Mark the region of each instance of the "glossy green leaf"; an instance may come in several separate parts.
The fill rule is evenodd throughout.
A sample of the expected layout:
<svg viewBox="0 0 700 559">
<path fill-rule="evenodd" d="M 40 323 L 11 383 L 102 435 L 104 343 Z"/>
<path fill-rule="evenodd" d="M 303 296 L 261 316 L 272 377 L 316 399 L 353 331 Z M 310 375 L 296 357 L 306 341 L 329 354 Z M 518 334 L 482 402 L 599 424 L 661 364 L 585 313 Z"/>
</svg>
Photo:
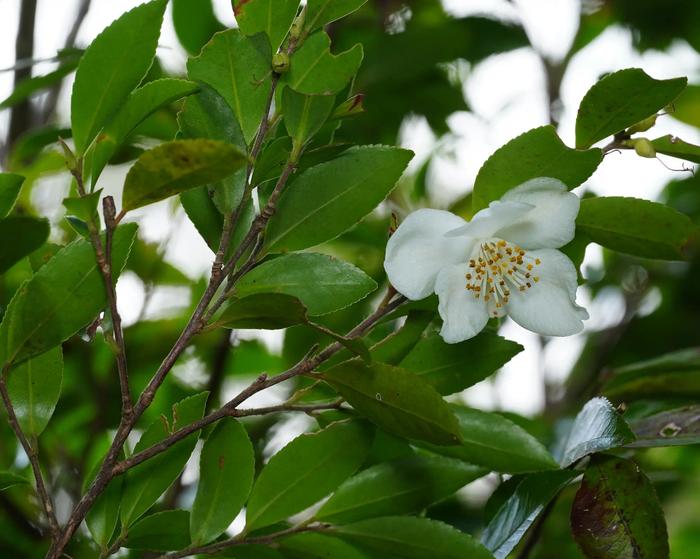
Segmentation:
<svg viewBox="0 0 700 559">
<path fill-rule="evenodd" d="M 153 0 L 127 12 L 99 34 L 83 54 L 77 70 L 71 98 L 71 110 L 73 137 L 77 152 L 82 154 L 105 123 L 121 108 L 129 94 L 139 83 L 146 74 L 153 61 L 167 0 Z"/>
<path fill-rule="evenodd" d="M 483 532 L 481 541 L 493 554 L 496 559 L 505 559 L 518 543 L 549 502 L 581 472 L 567 470 L 543 472 L 528 475 L 518 482 L 517 486 L 512 494 L 497 511 Z"/>
<path fill-rule="evenodd" d="M 674 118 L 696 127 L 700 127 L 700 85 L 694 84 L 690 84 L 686 88 L 673 103 L 670 115 Z"/>
<path fill-rule="evenodd" d="M 666 205 L 636 198 L 620 197 L 598 197 L 583 199 L 576 222 L 577 228 L 594 242 L 610 249 L 641 257 L 671 260 L 678 260 L 686 257 L 686 252 L 693 238 L 697 233 L 697 228 L 689 217 Z"/>
<path fill-rule="evenodd" d="M 700 443 L 700 405 L 691 405 L 660 412 L 637 420 L 631 421 L 629 425 L 634 434 L 636 439 L 626 446 L 635 448 L 658 447 L 685 445 L 691 445 Z"/>
<path fill-rule="evenodd" d="M 672 102 L 683 90 L 687 84 L 687 78 L 679 78 L 664 80 L 655 80 L 638 68 L 630 68 L 609 74 L 590 88 L 581 102 L 576 119 L 576 148 L 588 148 L 596 142 L 623 130 L 654 114 Z"/>
<path fill-rule="evenodd" d="M 211 0 L 172 0 L 172 15 L 174 28 L 179 41 L 190 54 L 196 55 L 215 33 L 221 31 L 226 28 L 217 18 L 214 12 Z"/>
<path fill-rule="evenodd" d="M 602 389 L 602 393 L 615 401 L 632 400 L 648 397 L 653 398 L 667 396 L 686 396 L 690 397 L 700 395 L 700 350 L 696 348 L 689 348 L 614 369 L 607 379 Z"/>
<path fill-rule="evenodd" d="M 295 297 L 284 294 L 254 294 L 240 299 L 232 298 L 227 302 L 219 316 L 215 320 L 212 326 L 220 326 L 233 329 L 279 329 L 307 322 L 307 311 L 303 304 Z"/>
<path fill-rule="evenodd" d="M 633 461 L 617 458 L 601 456 L 595 458 L 586 470 L 582 483 L 575 497 L 571 512 L 571 525 L 574 538 L 586 557 L 593 559 L 667 559 L 669 555 L 668 539 L 664 515 L 651 482 Z"/>
<path fill-rule="evenodd" d="M 202 138 L 226 142 L 235 146 L 243 153 L 247 151 L 246 143 L 239 125 L 231 109 L 223 98 L 212 88 L 202 84 L 200 93 L 188 98 L 178 116 L 178 121 L 182 138 Z M 244 192 L 246 175 L 246 167 L 242 166 L 238 171 L 220 181 L 206 186 L 207 192 L 217 210 L 225 215 L 232 213 L 242 200 Z M 216 230 L 219 234 L 221 229 L 221 224 Z"/>
<path fill-rule="evenodd" d="M 634 435 L 625 421 L 605 398 L 594 398 L 589 400 L 575 418 L 564 445 L 561 460 L 562 467 L 568 467 L 586 455 L 626 445 L 635 439 Z"/>
<path fill-rule="evenodd" d="M 477 541 L 467 534 L 447 524 L 426 518 L 394 516 L 366 520 L 333 528 L 331 532 L 383 558 L 392 559 L 457 559 L 493 559 L 492 555 Z"/>
<path fill-rule="evenodd" d="M 674 157 L 695 163 L 700 163 L 700 146 L 688 143 L 679 138 L 672 135 L 666 135 L 652 141 L 652 144 L 657 153 Z"/>
<path fill-rule="evenodd" d="M 4 491 L 4 490 L 16 485 L 25 484 L 29 484 L 29 480 L 25 477 L 21 475 L 12 472 L 6 471 L 0 471 L 0 491 Z"/>
<path fill-rule="evenodd" d="M 285 38 L 296 15 L 299 5 L 299 0 L 233 0 L 234 14 L 240 29 L 246 35 L 254 35 L 263 31 L 268 38 L 273 52 L 277 52 Z"/>
<path fill-rule="evenodd" d="M 438 334 L 432 334 L 420 340 L 413 349 L 400 363 L 401 367 L 417 375 L 430 384 L 441 394 L 446 395 L 461 391 L 491 375 L 524 349 L 520 344 L 505 339 L 492 332 L 483 332 L 474 338 L 458 344 L 446 344 Z"/>
<path fill-rule="evenodd" d="M 407 317 L 403 325 L 399 329 L 371 347 L 370 351 L 372 359 L 379 362 L 397 366 L 414 348 L 427 326 L 434 318 L 435 314 L 427 311 L 414 310 L 408 313 Z"/>
<path fill-rule="evenodd" d="M 309 95 L 326 95 L 337 94 L 350 82 L 357 72 L 363 59 L 363 49 L 361 44 L 357 44 L 350 49 L 336 55 L 330 52 L 330 39 L 326 31 L 320 31 L 307 38 L 300 48 L 291 55 L 289 71 L 283 76 L 282 81 L 298 92 Z"/>
<path fill-rule="evenodd" d="M 99 545 L 101 549 L 107 549 L 114 533 L 119 517 L 119 510 L 124 484 L 124 476 L 120 476 L 112 479 L 102 493 L 96 500 L 88 512 L 85 521 L 90 533 L 95 541 Z"/>
<path fill-rule="evenodd" d="M 522 428 L 501 415 L 454 405 L 452 409 L 459 422 L 459 430 L 463 441 L 461 446 L 444 447 L 430 446 L 432 450 L 441 454 L 461 459 L 469 463 L 485 466 L 497 472 L 518 473 L 558 469 L 558 464 L 542 444 Z"/>
<path fill-rule="evenodd" d="M 309 0 L 307 3 L 306 14 L 304 27 L 307 32 L 311 32 L 343 17 L 355 11 L 365 4 L 367 0 Z"/>
<path fill-rule="evenodd" d="M 407 458 L 378 464 L 362 471 L 342 484 L 314 516 L 319 520 L 335 524 L 352 522 L 373 517 L 405 514 L 418 512 L 429 506 L 450 496 L 467 484 L 487 474 L 488 470 L 446 457 L 426 454 L 420 454 Z"/>
<path fill-rule="evenodd" d="M 135 209 L 166 198 L 192 188 L 219 181 L 231 175 L 246 164 L 246 157 L 234 146 L 220 141 L 201 139 L 177 140 L 162 144 L 142 154 L 127 175 L 124 186 L 123 201 L 123 208 L 127 210 Z"/>
<path fill-rule="evenodd" d="M 12 173 L 0 173 L 0 218 L 6 217 L 12 209 L 18 196 L 25 179 L 25 177 L 21 175 Z"/>
<path fill-rule="evenodd" d="M 406 438 L 431 442 L 438 445 L 455 445 L 461 441 L 457 420 L 447 404 L 433 388 L 417 376 L 407 371 L 388 365 L 376 363 L 369 367 L 353 359 L 337 365 L 323 373 L 323 378 L 359 412 L 390 433 Z"/>
<path fill-rule="evenodd" d="M 236 295 L 244 297 L 260 293 L 280 293 L 294 296 L 300 300 L 308 310 L 310 315 L 319 315 L 329 313 L 346 307 L 364 298 L 378 287 L 376 282 L 355 266 L 327 255 L 312 253 L 292 253 L 265 262 L 241 278 L 236 287 Z"/>
<path fill-rule="evenodd" d="M 61 346 L 23 362 L 8 372 L 7 389 L 18 420 L 23 431 L 29 436 L 38 437 L 47 425 L 54 411 L 60 395 L 63 372 L 63 362 Z"/>
<path fill-rule="evenodd" d="M 120 510 L 120 518 L 123 532 L 149 509 L 177 478 L 186 464 L 197 442 L 199 432 L 195 432 L 173 445 L 165 451 L 132 468 L 127 472 Z M 180 401 L 173 406 L 172 417 L 166 427 L 166 421 L 161 418 L 152 423 L 143 434 L 134 448 L 134 454 L 146 449 L 157 443 L 173 432 L 203 417 L 208 392 L 203 392 Z"/>
<path fill-rule="evenodd" d="M 200 478 L 189 524 L 189 528 L 192 540 L 197 545 L 210 542 L 225 531 L 233 521 L 245 503 L 251 490 L 255 471 L 255 454 L 245 428 L 233 418 L 224 418 L 209 436 L 202 450 L 200 462 Z"/>
<path fill-rule="evenodd" d="M 261 34 L 249 38 L 236 29 L 230 29 L 216 34 L 202 50 L 200 56 L 188 60 L 188 74 L 190 79 L 206 83 L 216 90 L 228 103 L 240 125 L 247 143 L 251 142 L 256 133 L 266 109 L 268 95 L 271 88 L 271 55 L 268 40 Z"/>
<path fill-rule="evenodd" d="M 369 559 L 368 556 L 355 547 L 340 539 L 326 534 L 309 532 L 297 534 L 280 540 L 279 545 L 283 553 L 285 558 L 292 559 Z"/>
<path fill-rule="evenodd" d="M 26 216 L 11 216 L 0 220 L 0 238 L 2 242 L 0 246 L 0 274 L 5 272 L 20 260 L 41 247 L 48 238 L 50 230 L 49 221 Z"/>
<path fill-rule="evenodd" d="M 493 153 L 480 169 L 475 181 L 472 199 L 473 207 L 475 211 L 485 208 L 492 201 L 500 199 L 509 190 L 531 179 L 541 177 L 550 177 L 558 179 L 571 189 L 580 185 L 590 177 L 602 160 L 602 153 L 599 149 L 575 150 L 566 146 L 558 136 L 553 126 L 549 125 L 530 130 L 513 139 Z"/>
<path fill-rule="evenodd" d="M 128 535 L 122 546 L 131 549 L 141 549 L 153 551 L 167 551 L 183 549 L 190 545 L 189 530 L 190 514 L 187 510 L 168 510 L 150 515 L 141 519 L 129 528 Z"/>
<path fill-rule="evenodd" d="M 248 529 L 263 527 L 284 519 L 310 506 L 330 493 L 357 470 L 365 460 L 370 448 L 373 434 L 366 424 L 356 421 L 343 421 L 334 423 L 319 431 L 299 436 L 272 457 L 261 472 L 255 484 L 247 506 L 246 525 Z"/>
<path fill-rule="evenodd" d="M 410 151 L 397 148 L 378 146 L 352 147 L 333 160 L 315 166 L 304 172 L 290 184 L 279 200 L 276 213 L 269 222 L 266 238 L 267 252 L 281 252 L 298 250 L 314 246 L 337 236 L 354 225 L 376 207 L 392 190 L 413 155 Z"/>
<path fill-rule="evenodd" d="M 93 320 L 106 305 L 106 298 L 102 276 L 98 269 L 92 245 L 84 239 L 78 239 L 60 250 L 27 281 L 16 293 L 8 306 L 0 328 L 0 363 L 17 363 L 59 345 Z M 130 223 L 118 227 L 114 236 L 112 256 L 112 269 L 115 279 L 121 271 L 127 259 L 137 228 L 136 224 Z"/>
<path fill-rule="evenodd" d="M 289 87 L 285 87 L 282 93 L 282 109 L 284 116 L 285 127 L 292 138 L 294 147 L 299 149 L 320 130 L 330 115 L 335 103 L 335 97 L 331 95 L 306 95 L 298 93 Z"/>
<path fill-rule="evenodd" d="M 98 136 L 92 149 L 88 156 L 89 174 L 94 184 L 107 163 L 111 159 L 130 133 L 150 115 L 159 109 L 181 98 L 195 93 L 199 88 L 195 83 L 184 80 L 166 78 L 149 82 L 132 92 L 126 99 L 122 107 Z"/>
</svg>

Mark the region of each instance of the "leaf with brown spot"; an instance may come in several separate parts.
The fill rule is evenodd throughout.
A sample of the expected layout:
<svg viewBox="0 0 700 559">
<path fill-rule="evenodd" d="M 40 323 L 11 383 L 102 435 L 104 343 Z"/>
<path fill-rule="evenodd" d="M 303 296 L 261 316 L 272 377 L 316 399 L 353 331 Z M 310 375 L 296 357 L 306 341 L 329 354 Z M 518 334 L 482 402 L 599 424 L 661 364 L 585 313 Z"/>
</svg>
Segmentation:
<svg viewBox="0 0 700 559">
<path fill-rule="evenodd" d="M 571 513 L 571 525 L 574 538 L 586 557 L 593 559 L 666 559 L 670 556 L 664 515 L 651 482 L 633 461 L 607 456 L 595 456 L 585 473 L 582 484 L 575 497 Z"/>
</svg>

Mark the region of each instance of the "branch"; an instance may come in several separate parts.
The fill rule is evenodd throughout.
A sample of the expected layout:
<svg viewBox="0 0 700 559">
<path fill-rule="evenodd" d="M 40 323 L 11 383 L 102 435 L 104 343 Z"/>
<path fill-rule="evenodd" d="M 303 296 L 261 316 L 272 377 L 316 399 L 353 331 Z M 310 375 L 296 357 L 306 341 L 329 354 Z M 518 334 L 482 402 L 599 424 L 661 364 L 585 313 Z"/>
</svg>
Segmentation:
<svg viewBox="0 0 700 559">
<path fill-rule="evenodd" d="M 316 532 L 325 530 L 329 527 L 324 524 L 317 524 L 315 525 L 300 525 L 266 535 L 257 537 L 245 538 L 240 536 L 203 546 L 197 547 L 191 547 L 187 549 L 162 555 L 159 559 L 178 559 L 199 554 L 213 554 L 232 547 L 243 545 L 261 544 L 263 545 L 272 543 L 281 538 L 292 535 L 305 532 Z"/>
<path fill-rule="evenodd" d="M 112 471 L 112 476 L 121 475 L 129 469 L 159 454 L 193 433 L 225 417 L 240 417 L 292 411 L 301 411 L 306 413 L 326 409 L 337 409 L 341 402 L 337 401 L 328 404 L 304 405 L 284 404 L 263 408 L 240 410 L 236 408 L 256 393 L 290 379 L 310 372 L 345 347 L 340 342 L 335 342 L 316 355 L 308 355 L 293 367 L 282 373 L 270 378 L 262 374 L 251 384 L 223 406 L 199 420 L 182 428 L 158 443 L 116 464 Z M 373 313 L 346 335 L 350 339 L 359 337 L 372 327 L 383 317 L 406 300 L 403 296 L 393 299 L 395 291 L 389 290 L 387 296 Z"/>
<path fill-rule="evenodd" d="M 17 419 L 7 388 L 6 381 L 6 376 L 9 368 L 7 365 L 3 370 L 0 376 L 0 393 L 4 404 L 8 414 L 8 421 L 12 429 L 23 448 L 29 460 L 32 469 L 36 484 L 37 493 L 40 498 L 46 516 L 48 521 L 51 534 L 54 539 L 58 537 L 60 530 L 55 514 L 55 510 L 50 496 L 45 485 L 38 458 L 38 452 L 33 448 L 22 429 Z"/>
</svg>

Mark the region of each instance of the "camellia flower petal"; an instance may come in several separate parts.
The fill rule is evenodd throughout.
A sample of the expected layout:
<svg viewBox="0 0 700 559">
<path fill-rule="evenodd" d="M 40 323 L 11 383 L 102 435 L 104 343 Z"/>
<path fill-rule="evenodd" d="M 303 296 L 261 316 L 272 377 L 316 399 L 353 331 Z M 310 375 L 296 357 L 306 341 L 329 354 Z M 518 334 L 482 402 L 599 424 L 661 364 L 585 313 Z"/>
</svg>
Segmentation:
<svg viewBox="0 0 700 559">
<path fill-rule="evenodd" d="M 435 292 L 439 300 L 439 312 L 443 321 L 441 336 L 447 343 L 456 343 L 473 337 L 484 328 L 489 318 L 508 315 L 523 327 L 543 335 L 566 336 L 580 332 L 589 314 L 576 303 L 577 275 L 573 263 L 557 249 L 573 239 L 580 200 L 556 179 L 543 177 L 531 180 L 507 192 L 502 198 L 476 214 L 470 222 L 446 211 L 423 209 L 409 215 L 388 242 L 384 267 L 392 285 L 407 298 L 417 301 Z"/>
</svg>

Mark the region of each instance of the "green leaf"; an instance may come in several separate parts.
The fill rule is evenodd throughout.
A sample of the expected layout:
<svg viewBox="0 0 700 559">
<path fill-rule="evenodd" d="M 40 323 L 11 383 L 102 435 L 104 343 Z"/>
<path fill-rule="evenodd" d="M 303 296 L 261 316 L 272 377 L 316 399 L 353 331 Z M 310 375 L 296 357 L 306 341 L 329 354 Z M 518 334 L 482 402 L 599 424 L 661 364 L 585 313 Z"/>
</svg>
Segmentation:
<svg viewBox="0 0 700 559">
<path fill-rule="evenodd" d="M 228 103 L 240 125 L 247 143 L 252 141 L 264 115 L 271 86 L 271 56 L 269 44 L 263 34 L 248 38 L 236 29 L 230 29 L 216 34 L 202 50 L 199 56 L 188 60 L 188 74 L 190 79 L 203 82 L 214 88 Z"/>
<path fill-rule="evenodd" d="M 630 427 L 637 439 L 626 445 L 633 448 L 659 447 L 696 444 L 700 442 L 700 405 L 692 405 L 661 412 L 630 422 Z"/>
<path fill-rule="evenodd" d="M 586 455 L 626 445 L 635 439 L 634 435 L 625 421 L 616 411 L 609 401 L 604 398 L 593 398 L 587 402 L 574 421 L 565 443 L 560 462 L 563 467 L 568 467 Z"/>
<path fill-rule="evenodd" d="M 122 546 L 131 549 L 141 549 L 153 551 L 169 551 L 183 549 L 190 545 L 189 531 L 190 513 L 184 510 L 166 510 L 143 518 L 130 527 L 127 537 Z"/>
<path fill-rule="evenodd" d="M 397 148 L 380 146 L 352 147 L 333 160 L 315 166 L 304 172 L 290 184 L 279 200 L 277 210 L 268 224 L 266 242 L 268 252 L 282 252 L 298 250 L 320 244 L 337 236 L 351 227 L 374 209 L 392 190 L 413 155 L 410 151 Z"/>
<path fill-rule="evenodd" d="M 121 108 L 98 136 L 92 149 L 88 154 L 86 167 L 94 185 L 105 166 L 137 126 L 157 110 L 181 98 L 197 92 L 198 87 L 195 83 L 184 80 L 167 78 L 150 82 L 132 92 L 126 99 Z"/>
<path fill-rule="evenodd" d="M 434 333 L 420 340 L 413 349 L 400 363 L 401 367 L 417 375 L 430 384 L 441 394 L 446 395 L 461 391 L 491 375 L 524 349 L 520 344 L 505 339 L 492 332 L 483 332 L 477 336 L 460 344 L 446 344 L 439 335 Z"/>
<path fill-rule="evenodd" d="M 10 95 L 0 102 L 0 110 L 11 107 L 35 95 L 36 94 L 57 84 L 66 76 L 73 72 L 78 67 L 79 58 L 76 57 L 63 63 L 55 70 L 46 74 L 32 77 L 24 80 L 17 84 Z"/>
<path fill-rule="evenodd" d="M 636 198 L 620 197 L 597 197 L 582 200 L 580 210 L 576 222 L 578 229 L 593 241 L 607 248 L 640 257 L 673 260 L 686 258 L 686 252 L 698 230 L 689 217 L 666 205 Z"/>
<path fill-rule="evenodd" d="M 236 287 L 236 295 L 243 297 L 261 293 L 280 293 L 294 296 L 302 302 L 312 316 L 325 314 L 342 309 L 364 298 L 378 287 L 376 282 L 355 266 L 327 255 L 312 253 L 292 253 L 265 262 L 241 278 Z"/>
<path fill-rule="evenodd" d="M 299 0 L 233 0 L 234 14 L 241 31 L 246 35 L 254 35 L 264 31 L 270 42 L 272 52 L 277 52 L 285 38 L 297 13 L 299 5 Z"/>
<path fill-rule="evenodd" d="M 470 536 L 447 524 L 426 518 L 406 517 L 397 516 L 365 520 L 351 524 L 332 528 L 331 532 L 373 553 L 378 553 L 380 557 L 390 559 L 458 559 L 493 559 L 490 553 L 477 541 Z"/>
<path fill-rule="evenodd" d="M 6 217 L 12 209 L 18 196 L 25 179 L 22 175 L 10 173 L 0 173 L 0 218 Z"/>
<path fill-rule="evenodd" d="M 23 431 L 29 436 L 38 437 L 47 425 L 54 411 L 60 395 L 63 372 L 63 360 L 60 346 L 24 362 L 11 370 L 8 374 L 7 387 L 17 418 Z"/>
<path fill-rule="evenodd" d="M 522 428 L 501 415 L 454 405 L 452 409 L 458 420 L 462 442 L 461 446 L 444 447 L 436 446 L 429 446 L 430 449 L 441 454 L 461 459 L 469 463 L 485 466 L 497 472 L 518 473 L 558 469 L 559 465 L 541 443 Z"/>
<path fill-rule="evenodd" d="M 633 461 L 617 458 L 600 456 L 594 458 L 585 473 L 582 484 L 575 497 L 571 513 L 571 525 L 574 538 L 586 557 L 593 559 L 667 559 L 669 555 L 668 539 L 664 515 L 655 493 L 653 486 L 649 480 Z"/>
<path fill-rule="evenodd" d="M 679 396 L 693 396 L 700 395 L 700 351 L 695 347 L 674 352 L 650 359 L 614 369 L 603 386 L 602 393 L 616 401 L 631 400 L 648 397 Z"/>
<path fill-rule="evenodd" d="M 493 153 L 480 169 L 475 181 L 472 200 L 473 207 L 475 211 L 485 208 L 492 201 L 500 199 L 509 190 L 531 179 L 541 177 L 550 177 L 558 179 L 570 189 L 577 187 L 589 178 L 602 161 L 602 151 L 596 148 L 582 151 L 569 148 L 561 140 L 552 126 L 547 125 L 526 132 L 510 141 Z"/>
<path fill-rule="evenodd" d="M 280 540 L 279 545 L 284 554 L 284 558 L 293 559 L 369 559 L 366 555 L 355 547 L 340 539 L 325 534 L 309 532 L 297 534 Z"/>
<path fill-rule="evenodd" d="M 242 153 L 246 153 L 247 148 L 243 134 L 233 112 L 226 102 L 215 90 L 208 86 L 202 85 L 200 93 L 187 99 L 178 116 L 179 127 L 183 138 L 203 138 L 211 140 L 219 140 L 236 146 Z M 219 182 L 206 185 L 207 193 L 220 213 L 227 215 L 232 214 L 243 198 L 246 179 L 246 168 L 242 166 L 237 172 Z M 221 226 L 216 231 L 220 234 Z"/>
<path fill-rule="evenodd" d="M 376 363 L 369 367 L 355 360 L 339 364 L 323 373 L 322 378 L 336 390 L 359 412 L 387 431 L 401 437 L 431 442 L 438 445 L 454 445 L 460 442 L 459 426 L 453 413 L 439 394 L 419 377 L 399 368 L 388 365 Z"/>
<path fill-rule="evenodd" d="M 7 471 L 0 471 L 0 491 L 4 491 L 4 490 L 16 485 L 25 484 L 29 484 L 29 480 L 24 476 Z"/>
<path fill-rule="evenodd" d="M 423 332 L 434 317 L 434 313 L 425 311 L 415 310 L 409 312 L 405 321 L 402 327 L 373 346 L 370 350 L 371 356 L 373 360 L 392 365 L 398 365 L 414 348 L 420 339 Z"/>
<path fill-rule="evenodd" d="M 666 135 L 652 141 L 652 144 L 657 153 L 659 153 L 696 163 L 700 163 L 700 146 L 688 143 L 679 138 L 672 135 Z"/>
<path fill-rule="evenodd" d="M 0 363 L 17 363 L 59 345 L 92 321 L 107 304 L 102 276 L 98 269 L 92 245 L 84 239 L 78 239 L 60 250 L 27 281 L 17 291 L 8 306 L 0 327 Z M 112 269 L 116 280 L 126 261 L 138 227 L 134 222 L 118 227 L 114 235 L 112 255 Z"/>
<path fill-rule="evenodd" d="M 687 78 L 679 78 L 664 80 L 656 80 L 647 75 L 642 69 L 632 68 L 612 73 L 593 85 L 586 94 L 580 104 L 576 121 L 576 148 L 587 148 L 597 142 L 645 119 L 672 102 L 686 88 Z"/>
<path fill-rule="evenodd" d="M 344 482 L 314 516 L 318 520 L 335 524 L 352 522 L 372 517 L 406 514 L 418 512 L 450 496 L 467 484 L 487 474 L 488 470 L 456 460 L 439 456 L 424 454 L 389 462 L 381 463 L 366 469 Z"/>
<path fill-rule="evenodd" d="M 201 139 L 177 140 L 162 144 L 142 154 L 128 173 L 124 184 L 123 205 L 124 210 L 132 210 L 166 198 L 192 188 L 219 181 L 229 176 L 245 165 L 246 157 L 232 145 L 220 141 Z"/>
<path fill-rule="evenodd" d="M 123 532 L 149 509 L 177 478 L 186 464 L 197 442 L 199 432 L 195 432 L 175 444 L 163 452 L 130 469 L 126 475 L 125 486 L 121 502 L 120 517 Z M 175 431 L 203 417 L 208 392 L 203 392 L 180 401 L 173 406 L 171 423 L 167 426 L 165 418 L 156 419 L 143 434 L 134 448 L 134 454 L 143 451 L 157 443 Z"/>
<path fill-rule="evenodd" d="M 305 24 L 304 26 L 307 33 L 311 32 L 343 17 L 355 11 L 365 4 L 367 0 L 308 0 L 306 10 Z"/>
<path fill-rule="evenodd" d="M 105 123 L 121 108 L 130 92 L 135 88 L 146 74 L 153 61 L 167 0 L 154 0 L 128 11 L 99 34 L 83 54 L 76 73 L 71 99 L 71 109 L 73 136 L 77 153 L 81 155 Z"/>
<path fill-rule="evenodd" d="M 172 17 L 176 34 L 183 47 L 191 54 L 196 55 L 215 33 L 221 31 L 226 28 L 215 16 L 211 0 L 172 0 Z"/>
<path fill-rule="evenodd" d="M 496 559 L 505 559 L 518 543 L 549 502 L 572 480 L 580 474 L 580 472 L 565 470 L 542 472 L 525 476 L 518 483 L 513 493 L 498 510 L 483 532 L 481 541 L 493 554 Z"/>
<path fill-rule="evenodd" d="M 335 55 L 330 52 L 330 39 L 326 31 L 320 31 L 307 38 L 300 48 L 291 55 L 289 71 L 283 75 L 282 82 L 288 85 L 297 92 L 309 95 L 326 95 L 337 94 L 350 82 L 357 72 L 363 59 L 363 49 L 361 44 L 354 45 L 351 49 Z"/>
<path fill-rule="evenodd" d="M 66 209 L 68 213 L 86 222 L 90 220 L 95 220 L 97 223 L 98 210 L 98 206 L 102 192 L 102 188 L 84 196 L 67 197 L 63 199 L 62 203 Z"/>
<path fill-rule="evenodd" d="M 119 510 L 124 484 L 124 476 L 120 476 L 112 479 L 87 513 L 85 521 L 92 536 L 101 549 L 107 549 L 114 533 L 119 517 Z"/>
<path fill-rule="evenodd" d="M 11 216 L 0 220 L 0 237 L 3 241 L 0 245 L 0 275 L 5 272 L 20 260 L 41 247 L 48 238 L 50 230 L 49 222 L 45 219 L 41 219 L 25 216 Z"/>
<path fill-rule="evenodd" d="M 282 109 L 284 116 L 285 127 L 292 138 L 294 147 L 298 150 L 319 131 L 330 115 L 334 107 L 335 99 L 334 95 L 306 95 L 296 92 L 289 87 L 285 87 L 282 93 Z"/>
<path fill-rule="evenodd" d="M 209 436 L 202 450 L 200 462 L 200 478 L 189 524 L 189 529 L 193 543 L 198 545 L 210 542 L 224 532 L 233 521 L 245 503 L 251 490 L 255 471 L 255 454 L 245 428 L 233 418 L 224 418 Z"/>
<path fill-rule="evenodd" d="M 260 528 L 284 519 L 308 507 L 327 495 L 359 468 L 366 459 L 372 440 L 372 431 L 363 423 L 356 421 L 344 421 L 335 423 L 317 432 L 299 436 L 271 458 L 258 477 L 247 506 L 246 519 L 246 529 Z"/>
<path fill-rule="evenodd" d="M 295 297 L 283 294 L 255 294 L 240 299 L 232 298 L 227 302 L 218 318 L 211 325 L 233 329 L 279 329 L 307 322 L 307 311 L 303 304 Z"/>
</svg>

